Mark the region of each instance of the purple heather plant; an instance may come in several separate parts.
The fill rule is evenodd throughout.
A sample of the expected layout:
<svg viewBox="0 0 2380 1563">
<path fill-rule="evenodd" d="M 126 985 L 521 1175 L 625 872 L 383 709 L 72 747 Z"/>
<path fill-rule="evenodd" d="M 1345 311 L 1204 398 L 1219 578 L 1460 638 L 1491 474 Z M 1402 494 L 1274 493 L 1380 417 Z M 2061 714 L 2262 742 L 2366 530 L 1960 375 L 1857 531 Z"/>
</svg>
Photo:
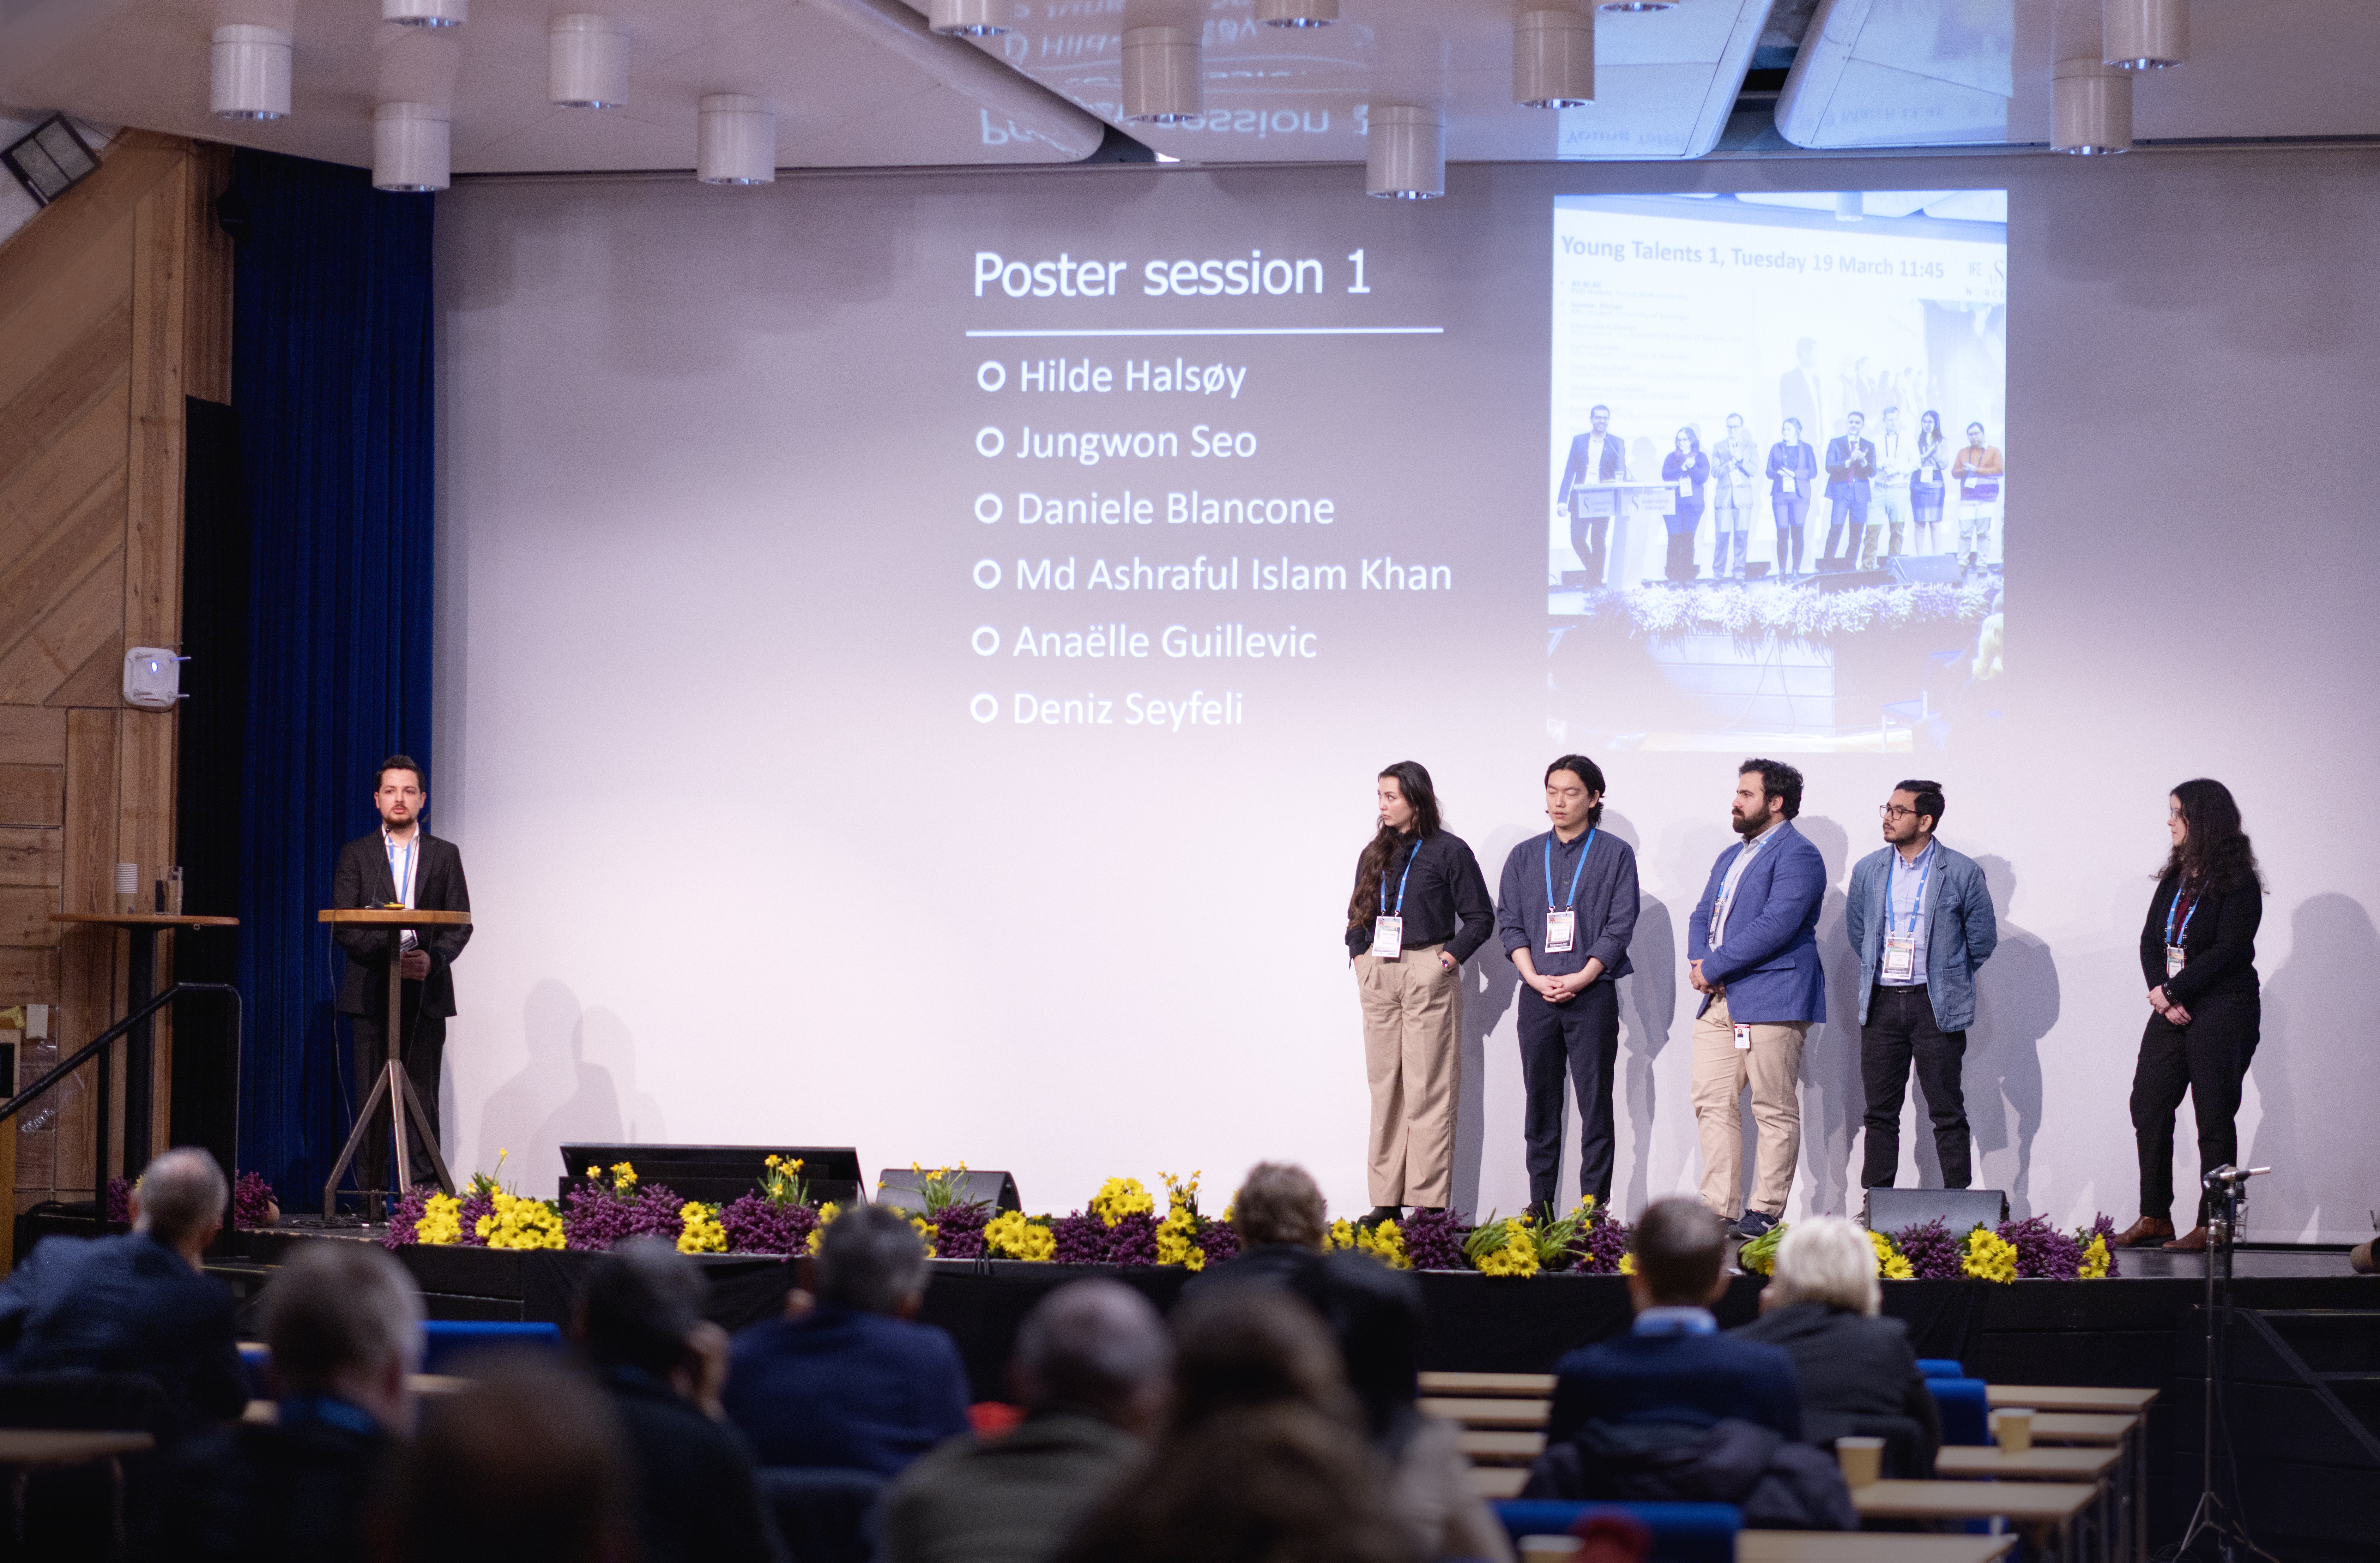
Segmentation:
<svg viewBox="0 0 2380 1563">
<path fill-rule="evenodd" d="M 806 1251 L 808 1236 L 817 1225 L 817 1207 L 779 1204 L 762 1193 L 746 1193 L 721 1208 L 719 1221 L 727 1233 L 731 1253 L 796 1255 Z"/>
<path fill-rule="evenodd" d="M 1204 1256 L 1206 1266 L 1210 1267 L 1238 1256 L 1239 1247 L 1235 1230 L 1227 1222 L 1208 1221 L 1202 1224 L 1196 1232 L 1196 1242 Z"/>
<path fill-rule="evenodd" d="M 2017 1249 L 2017 1272 L 2020 1278 L 2073 1279 L 2078 1276 L 2083 1245 L 2070 1235 L 2056 1230 L 2046 1217 L 2037 1215 L 2020 1221 L 2002 1222 L 1997 1234 Z"/>
<path fill-rule="evenodd" d="M 124 1178 L 115 1177 L 108 1180 L 106 1193 L 106 1208 L 105 1220 L 110 1223 L 124 1224 L 130 1222 L 129 1203 L 131 1183 Z"/>
<path fill-rule="evenodd" d="M 2120 1252 L 2115 1242 L 2117 1228 L 2112 1218 L 2104 1213 L 2097 1213 L 2091 1226 L 2081 1235 L 2082 1246 L 2087 1248 L 2089 1239 L 2095 1236 L 2106 1240 L 2108 1263 L 2105 1278 L 2116 1278 L 2119 1276 L 2119 1256 Z"/>
<path fill-rule="evenodd" d="M 1912 1278 L 1926 1280 L 1956 1279 L 1961 1278 L 1964 1233 L 1953 1238 L 1943 1220 L 1937 1218 L 1889 1235 L 1912 1266 Z"/>
<path fill-rule="evenodd" d="M 991 1214 L 989 1206 L 982 1202 L 945 1204 L 936 1215 L 934 1246 L 937 1257 L 951 1259 L 974 1259 L 983 1257 L 985 1247 L 983 1230 Z"/>
<path fill-rule="evenodd" d="M 1415 1269 L 1461 1270 L 1470 1268 L 1463 1250 L 1463 1239 L 1469 1230 L 1451 1209 L 1439 1211 L 1418 1210 L 1401 1226 L 1401 1235 L 1409 1262 Z"/>
<path fill-rule="evenodd" d="M 1054 1242 L 1053 1261 L 1062 1264 L 1097 1264 L 1110 1262 L 1111 1231 L 1097 1216 L 1078 1211 L 1051 1221 L 1051 1230 Z"/>
<path fill-rule="evenodd" d="M 1157 1217 L 1151 1212 L 1135 1212 L 1123 1216 L 1110 1230 L 1109 1263 L 1128 1266 L 1151 1266 L 1157 1262 Z"/>
<path fill-rule="evenodd" d="M 477 1224 L 481 1218 L 492 1216 L 495 1211 L 492 1193 L 473 1190 L 461 1198 L 457 1214 L 459 1228 L 457 1246 L 486 1247 L 485 1239 L 478 1234 Z"/>
<path fill-rule="evenodd" d="M 1593 1223 L 1584 1234 L 1582 1246 L 1584 1251 L 1575 1266 L 1581 1273 L 1619 1274 L 1621 1259 L 1628 1254 L 1633 1229 L 1627 1223 L 1614 1217 Z"/>
<path fill-rule="evenodd" d="M 393 1250 L 415 1243 L 418 1223 L 425 1213 L 428 1200 L 433 1191 L 431 1185 L 418 1184 L 407 1192 L 391 1212 L 388 1230 L 380 1240 L 383 1246 Z"/>
<path fill-rule="evenodd" d="M 238 1228 L 260 1229 L 272 1225 L 275 1218 L 276 1200 L 272 1185 L 259 1174 L 251 1171 L 239 1174 L 233 1188 L 234 1222 Z"/>
</svg>

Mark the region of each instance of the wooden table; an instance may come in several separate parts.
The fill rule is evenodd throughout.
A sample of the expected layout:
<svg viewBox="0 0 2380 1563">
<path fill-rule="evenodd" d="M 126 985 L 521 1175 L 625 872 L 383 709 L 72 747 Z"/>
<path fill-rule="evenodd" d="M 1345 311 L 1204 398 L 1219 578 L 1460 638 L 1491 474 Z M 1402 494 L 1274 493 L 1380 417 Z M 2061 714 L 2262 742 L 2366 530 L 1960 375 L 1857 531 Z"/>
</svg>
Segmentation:
<svg viewBox="0 0 2380 1563">
<path fill-rule="evenodd" d="M 154 997 L 158 934 L 176 929 L 237 927 L 237 918 L 164 914 L 55 913 L 48 920 L 61 925 L 123 928 L 130 936 L 127 987 L 127 1015 Z M 128 1034 L 122 1176 L 136 1178 L 147 1163 L 152 1129 L 153 1058 L 152 1020 L 142 1020 Z M 95 1060 L 96 1116 L 92 1133 L 97 1169 L 96 1196 L 104 1218 L 107 1179 L 111 1044 Z"/>
<path fill-rule="evenodd" d="M 1548 1401 L 1486 1399 L 1423 1399 L 1418 1400 L 1418 1408 L 1423 1413 L 1475 1429 L 1541 1429 L 1550 1417 Z"/>
<path fill-rule="evenodd" d="M 121 1456 L 154 1448 L 153 1436 L 144 1432 L 0 1429 L 0 1465 L 12 1469 L 12 1535 L 17 1552 L 22 1552 L 24 1540 L 24 1502 L 30 1471 L 41 1466 L 79 1464 L 103 1460 L 109 1466 L 113 1490 L 111 1520 L 114 1552 L 121 1553 L 124 1537 L 124 1486 Z"/>
<path fill-rule="evenodd" d="M 2099 1448 L 2035 1448 L 2015 1453 L 1992 1446 L 1945 1446 L 1937 1452 L 1936 1466 L 1937 1477 L 1968 1480 L 2100 1481 L 2123 1459 L 2120 1449 Z"/>
<path fill-rule="evenodd" d="M 1526 1482 L 1528 1472 L 1526 1468 L 1514 1466 L 1474 1466 L 1466 1473 L 1472 1492 L 1483 1500 L 1493 1501 L 1517 1497 Z"/>
<path fill-rule="evenodd" d="M 2097 1485 L 2044 1482 L 1981 1482 L 1937 1479 L 1930 1481 L 1886 1480 L 1850 1489 L 1853 1503 L 1863 1520 L 1950 1520 L 2003 1519 L 2022 1529 L 2034 1547 L 2052 1551 L 2060 1563 L 2072 1563 L 2072 1524 L 2100 1495 Z"/>
<path fill-rule="evenodd" d="M 2035 1444 L 2121 1447 L 2139 1424 L 2139 1417 L 2131 1415 L 2053 1412 L 2040 1412 L 2034 1419 L 2033 1437 Z"/>
<path fill-rule="evenodd" d="M 1460 1451 L 1474 1461 L 1494 1464 L 1528 1464 L 1543 1452 L 1547 1441 L 1541 1433 L 1527 1431 L 1500 1431 L 1465 1429 L 1457 1434 L 1457 1446 Z"/>
<path fill-rule="evenodd" d="M 1737 1563 L 1991 1563 L 2015 1548 L 2015 1535 L 1983 1536 L 1872 1533 L 1853 1533 L 1748 1530 L 1737 1533 L 1734 1556 Z"/>
<path fill-rule="evenodd" d="M 2013 1385 L 1987 1385 L 1987 1404 L 1991 1409 L 2029 1408 L 2040 1412 L 2131 1417 L 2135 1425 L 2124 1436 L 2130 1454 L 2119 1497 L 2132 1542 L 2129 1549 L 2137 1563 L 2147 1563 L 2145 1506 L 2149 1477 L 2144 1419 L 2148 1409 L 2157 1397 L 2157 1390 L 2128 1387 Z M 2043 1418 L 2036 1416 L 2036 1440 L 2044 1436 L 2038 1430 Z"/>
<path fill-rule="evenodd" d="M 1418 1374 L 1419 1390 L 1423 1396 L 1550 1399 L 1557 1382 L 1554 1375 L 1453 1372 L 1425 1372 Z"/>
<path fill-rule="evenodd" d="M 452 1375 L 414 1374 L 408 1375 L 408 1387 L 418 1397 L 439 1398 L 459 1393 L 469 1384 L 469 1379 Z M 256 1398 L 247 1403 L 241 1419 L 247 1423 L 271 1424 L 278 1422 L 278 1402 Z"/>
</svg>

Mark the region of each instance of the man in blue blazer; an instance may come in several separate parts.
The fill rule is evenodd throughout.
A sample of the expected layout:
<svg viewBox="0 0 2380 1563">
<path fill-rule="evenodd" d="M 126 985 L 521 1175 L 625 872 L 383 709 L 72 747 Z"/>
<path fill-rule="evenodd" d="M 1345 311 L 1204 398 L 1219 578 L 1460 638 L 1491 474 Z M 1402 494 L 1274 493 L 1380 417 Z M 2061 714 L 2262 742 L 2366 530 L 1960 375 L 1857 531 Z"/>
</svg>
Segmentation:
<svg viewBox="0 0 2380 1563">
<path fill-rule="evenodd" d="M 1791 1360 L 1780 1348 L 1719 1334 L 1708 1306 L 1727 1291 L 1722 1234 L 1697 1202 L 1676 1197 L 1647 1207 L 1631 1242 L 1635 1271 L 1627 1279 L 1635 1317 L 1631 1333 L 1568 1353 L 1556 1363 L 1556 1385 L 1546 1432 L 1548 1448 L 1573 1437 L 1590 1424 L 1666 1423 L 1709 1425 L 1725 1418 L 1742 1418 L 1797 1441 L 1802 1436 L 1801 1399 Z"/>
<path fill-rule="evenodd" d="M 1704 1161 L 1701 1199 L 1742 1237 L 1754 1238 L 1776 1225 L 1786 1206 L 1799 1151 L 1798 1068 L 1808 1026 L 1826 1018 L 1823 971 L 1814 938 L 1827 876 L 1819 852 L 1790 823 L 1799 811 L 1804 780 L 1796 767 L 1756 757 L 1742 762 L 1731 806 L 1732 828 L 1744 839 L 1720 854 L 1689 921 L 1690 981 L 1705 997 L 1694 1032 L 1692 1093 Z M 1749 1083 L 1756 1128 L 1755 1181 L 1748 1208 L 1742 1203 L 1740 1094 Z"/>
<path fill-rule="evenodd" d="M 1557 491 L 1557 504 L 1569 507 L 1572 543 L 1593 587 L 1604 584 L 1609 560 L 1604 545 L 1611 516 L 1607 515 L 1588 516 L 1573 500 L 1572 490 L 1583 484 L 1606 484 L 1628 481 L 1625 440 L 1608 431 L 1610 416 L 1608 406 L 1597 405 L 1590 409 L 1590 430 L 1574 436 Z"/>
<path fill-rule="evenodd" d="M 1849 567 L 1864 536 L 1872 495 L 1871 480 L 1877 466 L 1874 443 L 1863 438 L 1864 414 L 1854 411 L 1847 416 L 1847 433 L 1829 442 L 1825 457 L 1828 478 L 1826 494 L 1831 504 L 1828 534 L 1823 563 L 1828 568 Z M 1846 524 L 1849 529 L 1848 541 L 1843 540 Z"/>
<path fill-rule="evenodd" d="M 1944 1186 L 1960 1190 L 1971 1185 L 1970 1131 L 1963 1109 L 1962 1070 L 1966 1031 L 1975 1012 L 1974 973 L 1997 947 L 1997 925 L 1984 874 L 1973 860 L 1949 849 L 1934 836 L 1946 805 L 1939 782 L 1919 779 L 1900 782 L 1882 808 L 1884 846 L 1853 868 L 1846 910 L 1848 937 L 1861 962 L 1860 1006 L 1862 1066 L 1865 1097 L 1864 1187 L 1893 1187 L 1899 1162 L 1900 1114 L 1912 1057 L 1932 1121 Z"/>
</svg>

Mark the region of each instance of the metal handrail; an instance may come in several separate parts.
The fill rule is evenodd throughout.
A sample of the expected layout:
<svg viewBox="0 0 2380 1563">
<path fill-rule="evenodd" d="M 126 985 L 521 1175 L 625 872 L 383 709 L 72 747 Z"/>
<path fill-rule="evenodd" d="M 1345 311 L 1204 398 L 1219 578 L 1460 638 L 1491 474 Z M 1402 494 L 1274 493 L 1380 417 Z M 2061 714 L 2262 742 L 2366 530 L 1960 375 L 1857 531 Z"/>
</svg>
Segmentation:
<svg viewBox="0 0 2380 1563">
<path fill-rule="evenodd" d="M 234 1004 L 232 1145 L 233 1161 L 237 1163 L 239 1050 L 244 1024 L 244 1003 L 237 989 L 230 984 L 176 981 L 52 1069 L 43 1077 L 0 1106 L 0 1122 L 6 1121 L 132 1029 L 185 993 L 217 992 L 229 995 Z M 103 1200 L 106 1184 L 105 1168 L 97 1169 L 94 1197 Z M 103 1114 L 108 1109 L 104 1101 L 98 1106 Z"/>
</svg>

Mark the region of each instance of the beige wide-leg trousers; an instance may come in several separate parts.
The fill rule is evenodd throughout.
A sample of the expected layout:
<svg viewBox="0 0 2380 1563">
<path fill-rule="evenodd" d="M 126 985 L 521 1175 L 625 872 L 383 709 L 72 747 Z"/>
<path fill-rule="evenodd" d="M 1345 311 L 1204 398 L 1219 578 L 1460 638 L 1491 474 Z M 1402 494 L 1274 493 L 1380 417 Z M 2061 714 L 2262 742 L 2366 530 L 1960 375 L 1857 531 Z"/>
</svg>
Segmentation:
<svg viewBox="0 0 2380 1563">
<path fill-rule="evenodd" d="M 1355 959 L 1371 1103 L 1368 1147 L 1368 1177 L 1371 1199 L 1378 1206 L 1445 1207 L 1450 1204 L 1459 1076 L 1460 968 L 1448 972 L 1439 960 L 1439 946 L 1408 947 L 1398 961 L 1387 961 L 1366 953 Z"/>
<path fill-rule="evenodd" d="M 1798 1072 L 1808 1024 L 1754 1024 L 1748 1051 L 1734 1047 L 1734 1025 L 1722 992 L 1697 1019 L 1693 1035 L 1692 1097 L 1705 1167 L 1699 1193 L 1706 1207 L 1731 1220 L 1742 1216 L 1739 1096 L 1749 1082 L 1756 1133 L 1755 1180 L 1751 1206 L 1780 1218 L 1786 1206 L 1800 1149 Z"/>
</svg>

